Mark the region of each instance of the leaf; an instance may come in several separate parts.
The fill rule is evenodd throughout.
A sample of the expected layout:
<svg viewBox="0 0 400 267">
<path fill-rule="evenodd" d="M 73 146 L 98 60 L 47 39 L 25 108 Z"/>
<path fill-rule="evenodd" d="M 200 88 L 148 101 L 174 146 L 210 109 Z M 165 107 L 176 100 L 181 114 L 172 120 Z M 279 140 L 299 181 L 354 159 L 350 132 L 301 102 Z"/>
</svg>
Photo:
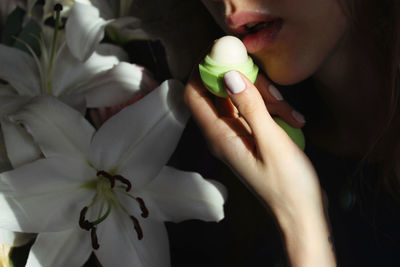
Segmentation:
<svg viewBox="0 0 400 267">
<path fill-rule="evenodd" d="M 15 38 L 19 35 L 22 30 L 22 25 L 25 12 L 22 8 L 18 7 L 16 7 L 12 13 L 7 17 L 1 37 L 2 37 L 1 42 L 6 45 L 11 46 L 13 46 L 16 40 Z"/>
<path fill-rule="evenodd" d="M 18 36 L 16 41 L 14 45 L 14 47 L 30 54 L 30 53 L 26 46 L 28 45 L 35 53 L 38 56 L 40 56 L 40 46 L 39 41 L 38 41 L 40 37 L 41 29 L 40 25 L 35 21 L 32 19 L 28 21 L 28 22 Z"/>
</svg>

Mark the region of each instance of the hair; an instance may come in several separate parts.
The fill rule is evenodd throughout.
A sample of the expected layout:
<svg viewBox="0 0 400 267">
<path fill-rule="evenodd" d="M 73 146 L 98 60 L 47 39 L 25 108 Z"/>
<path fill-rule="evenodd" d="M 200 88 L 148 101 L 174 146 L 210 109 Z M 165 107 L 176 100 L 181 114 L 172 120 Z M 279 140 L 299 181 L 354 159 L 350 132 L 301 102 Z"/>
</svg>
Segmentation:
<svg viewBox="0 0 400 267">
<path fill-rule="evenodd" d="M 381 185 L 397 199 L 400 199 L 400 169 L 396 171 L 396 167 L 400 162 L 400 144 L 389 144 L 390 140 L 396 140 L 400 131 L 400 28 L 400 1 L 396 0 L 339 0 L 345 14 L 348 18 L 350 29 L 353 33 L 358 35 L 363 40 L 370 45 L 372 59 L 377 66 L 377 70 L 382 82 L 382 90 L 387 90 L 390 94 L 390 103 L 387 108 L 387 118 L 385 125 L 374 143 L 372 143 L 369 151 L 362 160 L 362 165 L 366 163 L 379 145 L 383 145 L 389 151 L 382 162 L 381 177 L 376 182 Z"/>
</svg>

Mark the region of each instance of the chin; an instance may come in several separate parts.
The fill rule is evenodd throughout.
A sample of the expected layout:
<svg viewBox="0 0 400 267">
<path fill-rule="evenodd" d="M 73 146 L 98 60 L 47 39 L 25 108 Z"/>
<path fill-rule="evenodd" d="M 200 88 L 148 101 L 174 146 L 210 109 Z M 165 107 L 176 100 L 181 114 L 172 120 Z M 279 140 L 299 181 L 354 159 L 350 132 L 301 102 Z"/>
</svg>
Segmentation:
<svg viewBox="0 0 400 267">
<path fill-rule="evenodd" d="M 313 75 L 315 70 L 308 64 L 290 64 L 287 62 L 280 61 L 276 62 L 267 61 L 262 63 L 258 60 L 257 64 L 263 71 L 271 81 L 277 84 L 287 86 L 296 84 L 303 81 Z"/>
</svg>

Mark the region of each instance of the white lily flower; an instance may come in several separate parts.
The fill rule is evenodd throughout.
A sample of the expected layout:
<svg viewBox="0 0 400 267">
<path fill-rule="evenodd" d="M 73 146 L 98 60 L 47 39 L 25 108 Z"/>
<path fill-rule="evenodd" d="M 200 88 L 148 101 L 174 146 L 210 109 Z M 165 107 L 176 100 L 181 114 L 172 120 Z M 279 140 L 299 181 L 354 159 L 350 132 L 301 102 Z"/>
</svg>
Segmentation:
<svg viewBox="0 0 400 267">
<path fill-rule="evenodd" d="M 25 244 L 34 238 L 34 235 L 30 234 L 18 233 L 14 232 L 4 229 L 0 228 L 0 246 L 5 245 L 8 247 L 16 246 L 20 246 Z M 0 130 L 0 172 L 7 171 L 13 169 L 7 155 L 5 143 L 4 142 L 3 134 Z M 0 92 L 4 93 L 11 88 L 7 86 L 0 84 Z"/>
<path fill-rule="evenodd" d="M 23 245 L 30 241 L 35 236 L 31 234 L 26 234 L 13 232 L 5 229 L 0 228 L 0 245 L 5 245 L 9 247 Z M 7 155 L 6 148 L 4 141 L 3 133 L 0 130 L 0 172 L 7 171 L 13 169 Z M 10 87 L 6 85 L 0 84 L 0 94 L 7 94 L 7 91 L 11 91 Z"/>
<path fill-rule="evenodd" d="M 123 103 L 132 98 L 136 93 L 151 91 L 153 81 L 140 66 L 119 61 L 127 57 L 126 53 L 121 48 L 108 44 L 101 44 L 86 62 L 81 62 L 72 55 L 65 43 L 63 32 L 54 31 L 47 27 L 43 27 L 43 37 L 41 41 L 41 57 L 31 56 L 24 52 L 17 49 L 0 44 L 0 79 L 7 81 L 12 86 L 7 88 L 0 88 L 0 119 L 5 114 L 11 113 L 25 104 L 32 97 L 45 94 L 51 94 L 83 112 L 86 107 L 107 107 Z M 13 168 L 37 158 L 42 152 L 30 141 L 30 137 L 18 125 L 14 125 L 2 120 L 1 123 L 8 154 Z M 24 143 L 26 147 L 22 151 L 14 146 L 19 143 Z"/>
<path fill-rule="evenodd" d="M 66 37 L 67 43 L 73 55 L 77 58 L 83 61 L 87 59 L 93 52 L 104 36 L 104 31 L 107 25 L 118 37 L 122 33 L 127 39 L 144 39 L 148 37 L 139 27 L 141 21 L 136 18 L 128 15 L 127 11 L 129 11 L 133 0 L 119 0 L 115 1 L 101 0 L 91 0 L 91 4 L 88 4 L 87 1 L 75 0 L 75 3 L 68 18 L 66 25 Z"/>
<path fill-rule="evenodd" d="M 140 89 L 145 91 L 153 88 L 148 84 L 153 80 L 144 72 L 142 67 L 124 62 L 119 61 L 127 59 L 127 55 L 118 47 L 106 44 L 99 46 L 94 54 L 85 62 L 81 62 L 75 59 L 64 44 L 65 40 L 62 32 L 54 32 L 47 27 L 43 27 L 44 33 L 41 42 L 41 58 L 35 58 L 17 49 L 6 46 L 0 44 L 0 78 L 8 82 L 12 86 L 0 85 L 0 118 L 5 114 L 14 112 L 24 105 L 32 97 L 43 94 L 54 94 L 64 101 L 79 109 L 83 112 L 86 104 L 91 107 L 99 107 L 110 106 L 124 102 Z M 2 130 L 0 134 L 1 142 L 0 165 L 1 171 L 11 169 L 11 165 L 17 167 L 37 159 L 43 154 L 23 128 L 7 121 L 1 120 Z M 0 228 L 0 243 L 4 244 L 18 246 L 30 240 L 33 236 L 8 231 Z M 36 1 L 27 1 L 28 13 Z M 15 1 L 6 1 L 5 3 L 11 2 L 15 4 Z M 6 147 L 8 155 L 4 152 Z M 23 143 L 24 148 L 20 149 Z M 5 145 L 3 142 L 4 134 Z"/>
<path fill-rule="evenodd" d="M 53 44 L 46 39 L 53 39 L 45 27 L 45 32 L 41 47 L 41 58 L 35 58 L 20 50 L 6 46 L 0 44 L 0 78 L 10 83 L 8 86 L 0 85 L 0 118 L 19 109 L 32 97 L 44 94 L 52 94 L 83 112 L 86 106 L 93 107 L 107 107 L 122 103 L 131 98 L 136 93 L 142 90 L 147 91 L 153 89 L 153 79 L 139 66 L 119 61 L 128 57 L 119 47 L 106 44 L 100 45 L 90 58 L 85 62 L 81 62 L 72 56 L 67 46 L 63 45 L 63 36 L 59 33 L 57 42 Z M 0 153 L 0 165 L 1 171 L 22 165 L 37 159 L 43 155 L 41 151 L 22 127 L 1 119 L 1 140 L 6 142 L 0 147 L 8 152 Z M 30 240 L 32 236 L 8 231 L 0 228 L 0 243 L 18 246 Z"/>
<path fill-rule="evenodd" d="M 62 44 L 58 45 L 53 42 L 52 47 L 48 47 L 45 41 L 41 41 L 41 57 L 31 56 L 24 52 L 17 49 L 0 44 L 0 60 L 2 64 L 0 67 L 0 78 L 11 84 L 17 95 L 31 97 L 43 94 L 51 94 L 59 97 L 63 96 L 73 98 L 86 99 L 88 107 L 93 107 L 110 106 L 119 104 L 133 96 L 133 93 L 138 91 L 144 79 L 142 68 L 136 65 L 125 62 L 121 62 L 117 55 L 125 54 L 121 48 L 108 44 L 102 44 L 98 48 L 87 61 L 83 62 L 77 60 L 70 52 L 67 46 Z M 109 92 L 111 86 L 113 91 L 106 99 L 99 98 L 96 94 L 100 95 L 104 95 L 105 91 Z M 95 83 L 96 87 L 91 86 Z M 43 34 L 47 34 L 46 30 Z M 63 36 L 59 36 L 61 40 Z"/>
<path fill-rule="evenodd" d="M 182 85 L 176 81 L 168 81 L 136 103 L 127 107 L 105 122 L 97 132 L 78 112 L 49 96 L 38 97 L 9 119 L 14 122 L 23 124 L 43 151 L 45 158 L 36 161 L 0 175 L 0 227 L 15 231 L 39 232 L 38 237 L 29 254 L 27 266 L 82 266 L 93 250 L 103 266 L 168 267 L 170 263 L 167 233 L 163 221 L 177 222 L 187 219 L 198 219 L 217 222 L 223 218 L 224 187 L 216 182 L 204 180 L 199 174 L 180 171 L 165 165 L 176 146 L 189 115 L 183 103 L 181 93 Z"/>
</svg>

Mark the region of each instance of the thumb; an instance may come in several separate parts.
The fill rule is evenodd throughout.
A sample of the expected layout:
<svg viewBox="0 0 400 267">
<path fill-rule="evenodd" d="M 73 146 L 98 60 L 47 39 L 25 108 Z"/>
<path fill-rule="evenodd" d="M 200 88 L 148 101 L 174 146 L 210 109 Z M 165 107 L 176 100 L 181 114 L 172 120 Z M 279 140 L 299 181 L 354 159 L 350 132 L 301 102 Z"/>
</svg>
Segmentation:
<svg viewBox="0 0 400 267">
<path fill-rule="evenodd" d="M 277 139 L 273 137 L 281 136 L 281 131 L 270 115 L 263 100 L 263 99 L 255 85 L 242 74 L 235 70 L 225 73 L 224 78 L 225 86 L 230 97 L 240 114 L 246 121 L 250 127 L 258 145 L 263 146 L 272 146 Z"/>
</svg>

